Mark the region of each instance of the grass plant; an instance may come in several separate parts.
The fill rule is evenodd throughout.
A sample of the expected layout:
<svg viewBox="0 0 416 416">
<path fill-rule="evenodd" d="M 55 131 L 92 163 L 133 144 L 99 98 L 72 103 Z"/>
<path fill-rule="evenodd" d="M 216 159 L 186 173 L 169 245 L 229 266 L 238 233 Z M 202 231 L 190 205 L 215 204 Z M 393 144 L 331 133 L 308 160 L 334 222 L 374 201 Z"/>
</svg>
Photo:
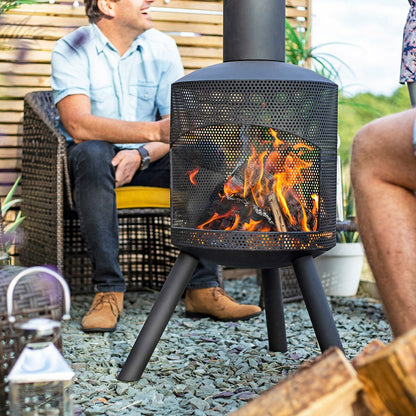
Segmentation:
<svg viewBox="0 0 416 416">
<path fill-rule="evenodd" d="M 1 215 L 5 222 L 4 233 L 4 243 L 6 252 L 8 252 L 15 241 L 16 232 L 18 228 L 25 218 L 22 215 L 20 209 L 17 213 L 12 221 L 7 219 L 7 214 L 11 208 L 22 202 L 22 199 L 18 198 L 13 199 L 16 190 L 22 176 L 19 176 L 5 198 L 1 206 Z"/>
<path fill-rule="evenodd" d="M 355 203 L 353 190 L 349 176 L 349 172 L 343 175 L 342 180 L 343 207 L 344 217 L 347 220 L 355 221 L 355 215 L 356 217 L 355 208 Z M 359 242 L 359 235 L 358 231 L 338 231 L 336 234 L 336 241 L 339 243 L 354 243 Z"/>
</svg>

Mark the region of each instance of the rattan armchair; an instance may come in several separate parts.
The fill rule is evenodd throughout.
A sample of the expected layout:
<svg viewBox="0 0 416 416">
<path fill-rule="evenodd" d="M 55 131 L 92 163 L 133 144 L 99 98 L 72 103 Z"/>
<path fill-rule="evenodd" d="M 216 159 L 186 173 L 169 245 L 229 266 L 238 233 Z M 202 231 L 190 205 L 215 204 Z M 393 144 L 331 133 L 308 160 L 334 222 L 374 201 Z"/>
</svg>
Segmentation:
<svg viewBox="0 0 416 416">
<path fill-rule="evenodd" d="M 65 139 L 57 127 L 57 111 L 52 99 L 52 91 L 37 91 L 25 95 L 24 109 L 22 167 L 22 213 L 26 218 L 23 224 L 24 232 L 24 243 L 21 249 L 21 263 L 26 266 L 49 264 L 57 266 L 69 284 L 72 293 L 87 293 L 92 291 L 91 272 L 91 264 L 79 230 L 79 221 L 73 205 L 66 161 L 66 148 Z M 160 289 L 177 257 L 178 251 L 170 242 L 170 207 L 140 206 L 142 207 L 118 208 L 120 239 L 119 261 L 126 280 L 128 291 L 146 289 Z"/>
</svg>

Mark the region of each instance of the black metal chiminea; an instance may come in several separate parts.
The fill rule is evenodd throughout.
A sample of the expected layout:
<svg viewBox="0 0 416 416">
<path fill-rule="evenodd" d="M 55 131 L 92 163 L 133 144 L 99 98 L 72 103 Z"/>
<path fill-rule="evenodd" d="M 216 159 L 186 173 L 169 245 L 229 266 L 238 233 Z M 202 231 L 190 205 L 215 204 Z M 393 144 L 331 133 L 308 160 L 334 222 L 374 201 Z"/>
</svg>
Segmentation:
<svg viewBox="0 0 416 416">
<path fill-rule="evenodd" d="M 134 380 L 140 377 L 197 263 L 198 257 L 233 267 L 261 267 L 270 350 L 285 351 L 286 345 L 280 283 L 278 268 L 289 265 L 293 266 L 322 351 L 333 345 L 342 346 L 312 258 L 335 246 L 336 201 L 337 85 L 313 71 L 285 63 L 285 2 L 278 0 L 224 0 L 224 62 L 198 70 L 172 84 L 171 109 L 171 198 L 172 242 L 181 252 L 119 377 L 123 380 Z"/>
</svg>

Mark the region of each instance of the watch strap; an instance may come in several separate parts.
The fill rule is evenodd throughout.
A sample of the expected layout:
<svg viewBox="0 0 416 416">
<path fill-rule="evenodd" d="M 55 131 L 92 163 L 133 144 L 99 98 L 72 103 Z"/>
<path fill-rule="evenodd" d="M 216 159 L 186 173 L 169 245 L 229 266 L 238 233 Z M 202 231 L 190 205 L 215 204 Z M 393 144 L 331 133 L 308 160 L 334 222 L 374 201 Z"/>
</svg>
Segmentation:
<svg viewBox="0 0 416 416">
<path fill-rule="evenodd" d="M 149 153 L 145 147 L 143 146 L 142 146 L 137 149 L 141 157 L 141 159 L 140 170 L 144 170 L 148 168 L 150 164 L 150 157 Z"/>
</svg>

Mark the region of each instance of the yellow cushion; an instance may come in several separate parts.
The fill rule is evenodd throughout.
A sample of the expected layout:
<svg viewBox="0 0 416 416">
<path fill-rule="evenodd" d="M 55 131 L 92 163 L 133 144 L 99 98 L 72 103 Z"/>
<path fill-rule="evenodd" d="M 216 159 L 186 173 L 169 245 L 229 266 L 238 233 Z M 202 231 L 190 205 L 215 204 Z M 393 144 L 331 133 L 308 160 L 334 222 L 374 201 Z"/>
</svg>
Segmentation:
<svg viewBox="0 0 416 416">
<path fill-rule="evenodd" d="M 126 186 L 122 187 L 116 188 L 116 194 L 117 208 L 121 209 L 134 208 L 170 208 L 170 189 L 166 188 L 141 186 Z"/>
</svg>

